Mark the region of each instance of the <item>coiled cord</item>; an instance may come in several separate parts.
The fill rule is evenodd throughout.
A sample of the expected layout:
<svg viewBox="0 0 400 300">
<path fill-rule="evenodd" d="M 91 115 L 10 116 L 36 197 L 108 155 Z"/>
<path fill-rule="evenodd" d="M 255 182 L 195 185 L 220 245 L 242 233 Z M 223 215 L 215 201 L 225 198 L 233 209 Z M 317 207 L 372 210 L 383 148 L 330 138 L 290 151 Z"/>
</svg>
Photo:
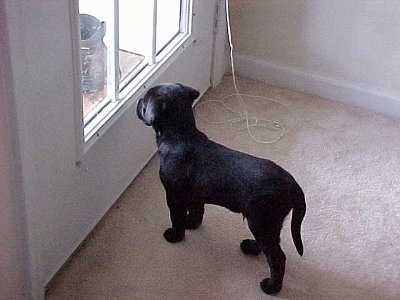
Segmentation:
<svg viewBox="0 0 400 300">
<path fill-rule="evenodd" d="M 243 94 L 239 92 L 236 81 L 233 50 L 234 49 L 232 39 L 231 25 L 229 13 L 229 0 L 225 0 L 227 28 L 230 53 L 231 70 L 235 94 L 228 95 L 220 100 L 214 100 L 214 99 L 198 103 L 195 107 L 195 113 L 206 122 L 212 124 L 230 124 L 230 127 L 235 130 L 246 130 L 246 131 L 253 141 L 259 144 L 271 144 L 281 139 L 286 134 L 286 128 L 281 122 L 249 116 L 249 114 L 244 97 L 259 99 L 263 99 L 265 101 L 271 101 L 284 107 L 296 118 L 296 114 L 287 105 L 275 99 L 269 97 L 263 96 Z M 212 121 L 199 112 L 199 108 L 205 105 L 209 105 L 211 103 L 216 103 L 221 105 L 228 111 L 236 115 L 233 118 L 222 121 Z M 253 132 L 254 128 L 262 128 L 269 131 L 279 132 L 276 137 L 268 139 L 261 139 L 255 136 Z M 226 103 L 228 99 L 233 97 L 236 97 L 240 103 L 241 109 L 240 111 L 230 108 Z M 237 125 L 244 122 L 244 126 L 239 126 Z"/>
</svg>

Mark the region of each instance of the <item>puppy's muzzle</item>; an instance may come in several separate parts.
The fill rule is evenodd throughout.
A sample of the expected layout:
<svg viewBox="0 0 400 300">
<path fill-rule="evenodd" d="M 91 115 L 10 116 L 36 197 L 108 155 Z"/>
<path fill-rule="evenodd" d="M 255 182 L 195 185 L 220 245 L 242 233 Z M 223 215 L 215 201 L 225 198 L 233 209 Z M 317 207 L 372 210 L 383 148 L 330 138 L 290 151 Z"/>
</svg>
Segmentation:
<svg viewBox="0 0 400 300">
<path fill-rule="evenodd" d="M 136 110 L 137 115 L 139 119 L 143 121 L 145 125 L 150 126 L 151 126 L 151 122 L 152 123 L 148 116 L 149 115 L 145 113 L 147 112 L 147 107 L 144 103 L 144 99 L 142 98 L 140 99 L 139 99 Z"/>
</svg>

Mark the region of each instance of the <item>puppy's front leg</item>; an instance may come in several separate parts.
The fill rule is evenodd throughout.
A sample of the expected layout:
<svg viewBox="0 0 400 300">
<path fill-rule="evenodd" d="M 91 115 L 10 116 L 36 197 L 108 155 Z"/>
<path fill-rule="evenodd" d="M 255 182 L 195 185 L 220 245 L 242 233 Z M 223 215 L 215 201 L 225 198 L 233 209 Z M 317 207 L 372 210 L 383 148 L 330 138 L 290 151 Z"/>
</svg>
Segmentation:
<svg viewBox="0 0 400 300">
<path fill-rule="evenodd" d="M 167 229 L 164 233 L 164 237 L 168 242 L 175 243 L 183 240 L 185 235 L 186 222 L 186 218 L 187 208 L 182 200 L 175 196 L 167 194 L 167 202 L 169 209 L 170 213 L 170 217 L 172 224 L 172 228 Z"/>
</svg>

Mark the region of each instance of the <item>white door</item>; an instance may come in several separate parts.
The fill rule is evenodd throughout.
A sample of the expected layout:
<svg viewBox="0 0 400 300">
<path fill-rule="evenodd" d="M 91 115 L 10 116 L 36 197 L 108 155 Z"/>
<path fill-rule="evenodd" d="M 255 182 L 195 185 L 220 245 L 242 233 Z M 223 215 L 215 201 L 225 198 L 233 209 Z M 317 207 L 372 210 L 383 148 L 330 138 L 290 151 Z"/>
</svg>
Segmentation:
<svg viewBox="0 0 400 300">
<path fill-rule="evenodd" d="M 146 76 L 133 77 L 131 85 L 137 87 L 123 90 L 124 101 L 119 101 L 120 94 L 110 104 L 92 116 L 100 116 L 99 122 L 88 129 L 83 127 L 81 86 L 79 54 L 80 56 L 77 22 L 79 18 L 77 13 L 78 1 L 66 0 L 25 1 L 5 0 L 11 57 L 10 74 L 13 78 L 13 85 L 17 125 L 16 139 L 20 149 L 22 182 L 25 205 L 31 276 L 34 299 L 43 297 L 44 287 L 153 155 L 155 151 L 154 133 L 138 121 L 135 112 L 137 99 L 143 95 L 147 87 L 159 82 L 181 82 L 194 87 L 203 93 L 209 88 L 212 51 L 215 1 L 211 0 L 182 1 L 190 7 L 190 33 L 172 52 L 160 58 L 165 64 L 156 64 L 156 58 L 144 67 L 154 67 Z M 157 47 L 157 53 L 161 53 L 161 47 Z M 161 8 L 165 1 L 159 0 Z M 121 73 L 115 72 L 117 78 Z"/>
</svg>

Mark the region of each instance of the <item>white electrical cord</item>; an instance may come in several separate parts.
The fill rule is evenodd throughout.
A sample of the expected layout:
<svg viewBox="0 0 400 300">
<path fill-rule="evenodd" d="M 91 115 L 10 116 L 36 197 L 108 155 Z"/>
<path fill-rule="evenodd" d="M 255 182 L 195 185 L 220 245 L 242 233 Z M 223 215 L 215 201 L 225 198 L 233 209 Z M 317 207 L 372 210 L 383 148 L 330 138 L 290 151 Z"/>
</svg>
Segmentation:
<svg viewBox="0 0 400 300">
<path fill-rule="evenodd" d="M 291 114 L 296 115 L 287 105 L 275 99 L 263 96 L 241 94 L 237 86 L 236 81 L 233 52 L 233 48 L 231 26 L 229 14 L 229 0 L 226 0 L 226 14 L 228 37 L 230 52 L 231 67 L 233 83 L 235 90 L 235 94 L 228 95 L 220 100 L 210 100 L 200 103 L 195 106 L 195 113 L 206 122 L 212 124 L 224 124 L 229 123 L 232 129 L 239 130 L 245 129 L 253 141 L 260 144 L 270 144 L 276 142 L 286 133 L 286 129 L 282 123 L 275 121 L 253 117 L 250 117 L 247 108 L 245 101 L 242 97 L 256 98 L 271 101 L 284 106 Z M 200 114 L 198 110 L 199 107 L 210 104 L 211 103 L 217 103 L 221 105 L 230 112 L 236 115 L 237 117 L 224 121 L 211 121 L 206 117 Z M 252 128 L 264 128 L 265 130 L 280 131 L 278 135 L 275 138 L 262 140 L 253 135 Z M 227 106 L 226 100 L 236 96 L 244 111 L 237 111 Z M 240 122 L 244 122 L 246 126 L 238 127 L 237 126 Z"/>
</svg>

